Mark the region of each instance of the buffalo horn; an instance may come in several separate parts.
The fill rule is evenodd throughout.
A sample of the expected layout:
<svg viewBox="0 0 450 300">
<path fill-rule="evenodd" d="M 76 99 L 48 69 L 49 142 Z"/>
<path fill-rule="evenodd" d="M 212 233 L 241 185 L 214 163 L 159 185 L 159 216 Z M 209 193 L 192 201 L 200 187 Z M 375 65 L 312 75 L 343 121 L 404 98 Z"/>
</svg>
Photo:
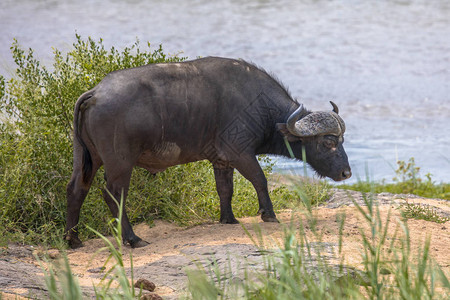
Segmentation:
<svg viewBox="0 0 450 300">
<path fill-rule="evenodd" d="M 338 110 L 337 105 L 330 101 L 333 107 L 333 112 L 327 112 L 319 111 L 310 113 L 300 119 L 303 112 L 305 110 L 302 105 L 288 118 L 286 126 L 290 133 L 299 137 L 308 137 L 327 134 L 339 136 L 345 132 L 345 124 L 341 117 L 337 114 Z"/>
<path fill-rule="evenodd" d="M 295 126 L 297 121 L 305 110 L 303 104 L 300 104 L 299 108 L 292 113 L 289 117 L 286 123 L 286 126 L 288 130 L 290 133 L 298 136 L 298 134 Z"/>
<path fill-rule="evenodd" d="M 339 114 L 339 109 L 336 104 L 332 101 L 330 101 L 331 104 L 333 108 L 333 112 L 336 112 L 334 113 Z"/>
</svg>

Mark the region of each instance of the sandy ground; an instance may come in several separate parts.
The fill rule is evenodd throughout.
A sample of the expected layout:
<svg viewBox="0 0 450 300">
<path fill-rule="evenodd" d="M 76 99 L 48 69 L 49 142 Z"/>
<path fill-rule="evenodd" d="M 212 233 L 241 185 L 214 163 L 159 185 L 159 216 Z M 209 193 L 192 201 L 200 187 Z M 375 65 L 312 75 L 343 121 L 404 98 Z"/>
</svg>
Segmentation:
<svg viewBox="0 0 450 300">
<path fill-rule="evenodd" d="M 125 265 L 130 266 L 129 255 L 132 251 L 135 280 L 142 278 L 156 283 L 155 293 L 166 299 L 175 299 L 186 293 L 187 279 L 185 272 L 186 268 L 195 269 L 199 262 L 205 265 L 214 261 L 219 267 L 227 265 L 231 261 L 237 277 L 243 260 L 250 269 L 258 270 L 262 268 L 260 252 L 251 239 L 259 240 L 255 224 L 261 229 L 265 245 L 269 248 L 275 248 L 282 243 L 284 229 L 292 223 L 298 229 L 301 218 L 305 227 L 307 236 L 314 242 L 313 235 L 302 212 L 282 211 L 277 214 L 280 224 L 262 222 L 259 217 L 242 218 L 237 225 L 208 224 L 187 228 L 181 228 L 164 221 L 156 221 L 152 228 L 143 224 L 135 226 L 135 233 L 151 244 L 141 249 L 124 248 Z M 322 239 L 314 241 L 325 247 L 330 254 L 330 260 L 337 260 L 339 223 L 338 219 L 345 213 L 346 218 L 343 234 L 344 238 L 343 249 L 346 265 L 361 270 L 361 230 L 369 234 L 368 226 L 352 203 L 350 197 L 362 202 L 361 193 L 336 190 L 328 203 L 313 210 L 313 214 L 317 219 L 317 227 Z M 41 268 L 32 254 L 45 252 L 39 247 L 10 245 L 6 248 L 0 248 L 0 290 L 4 299 L 22 299 L 18 296 L 42 299 L 48 298 Z M 93 297 L 94 293 L 92 286 L 99 283 L 104 273 L 102 268 L 109 253 L 95 254 L 104 244 L 100 239 L 84 241 L 84 247 L 67 251 L 72 271 L 81 285 L 86 298 Z M 449 222 L 442 224 L 426 221 L 409 219 L 408 224 L 410 232 L 412 253 L 416 254 L 428 235 L 431 239 L 430 255 L 450 277 L 450 239 Z M 385 221 L 389 211 L 393 222 L 389 223 L 389 237 L 393 237 L 396 229 L 402 231 L 397 225 L 401 217 L 398 207 L 405 202 L 422 204 L 434 207 L 443 216 L 450 216 L 450 201 L 435 199 L 427 199 L 404 195 L 378 194 L 376 198 L 379 204 L 381 218 Z M 58 250 L 49 250 L 49 254 L 55 262 L 62 258 Z M 245 231 L 243 227 L 247 228 L 250 236 Z"/>
</svg>

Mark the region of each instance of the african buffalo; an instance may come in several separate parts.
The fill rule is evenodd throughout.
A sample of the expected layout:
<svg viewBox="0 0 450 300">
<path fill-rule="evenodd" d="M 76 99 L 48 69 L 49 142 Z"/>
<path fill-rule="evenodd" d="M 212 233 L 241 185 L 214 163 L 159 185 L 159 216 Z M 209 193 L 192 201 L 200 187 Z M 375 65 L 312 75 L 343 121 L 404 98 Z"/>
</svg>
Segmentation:
<svg viewBox="0 0 450 300">
<path fill-rule="evenodd" d="M 108 191 L 118 200 L 123 192 L 125 199 L 129 186 L 133 166 L 143 167 L 152 173 L 160 172 L 171 166 L 207 159 L 213 164 L 217 191 L 220 199 L 221 223 L 237 223 L 232 211 L 233 173 L 235 168 L 252 183 L 257 193 L 261 218 L 268 223 L 277 221 L 268 192 L 267 181 L 255 155 L 262 154 L 289 155 L 284 139 L 289 141 L 296 157 L 301 159 L 304 146 L 307 161 L 320 176 L 326 176 L 338 181 L 350 178 L 351 172 L 343 146 L 344 122 L 338 114 L 338 107 L 333 103 L 333 112 L 311 112 L 295 101 L 281 84 L 266 72 L 251 64 L 241 60 L 209 57 L 186 62 L 154 64 L 112 72 L 103 79 L 96 87 L 80 96 L 75 106 L 74 117 L 74 148 L 73 173 L 67 188 L 67 214 L 66 239 L 73 248 L 81 245 L 76 229 L 82 205 L 96 172 L 103 164 Z M 125 211 L 122 220 L 124 243 L 129 243 L 133 247 L 141 247 L 147 244 L 134 234 Z M 118 207 L 108 193 L 104 192 L 104 198 L 114 217 L 118 215 Z"/>
</svg>

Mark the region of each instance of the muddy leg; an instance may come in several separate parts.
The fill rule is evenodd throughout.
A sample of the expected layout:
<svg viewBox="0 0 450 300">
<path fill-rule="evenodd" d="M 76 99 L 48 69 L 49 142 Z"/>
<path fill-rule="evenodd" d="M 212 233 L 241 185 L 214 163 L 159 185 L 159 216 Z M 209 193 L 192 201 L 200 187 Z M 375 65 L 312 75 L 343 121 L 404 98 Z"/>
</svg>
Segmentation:
<svg viewBox="0 0 450 300">
<path fill-rule="evenodd" d="M 220 222 L 223 224 L 235 224 L 239 223 L 234 216 L 231 204 L 233 192 L 233 178 L 234 168 L 220 168 L 214 167 L 214 172 L 216 184 L 216 188 L 220 199 L 220 213 L 221 211 Z"/>
</svg>

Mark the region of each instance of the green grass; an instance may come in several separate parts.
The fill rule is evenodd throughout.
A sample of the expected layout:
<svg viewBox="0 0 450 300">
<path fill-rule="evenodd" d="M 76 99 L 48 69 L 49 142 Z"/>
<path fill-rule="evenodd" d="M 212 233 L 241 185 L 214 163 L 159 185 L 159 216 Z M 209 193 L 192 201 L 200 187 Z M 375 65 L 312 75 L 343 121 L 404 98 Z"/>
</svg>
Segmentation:
<svg viewBox="0 0 450 300">
<path fill-rule="evenodd" d="M 396 176 L 393 179 L 394 183 L 380 183 L 372 182 L 368 179 L 367 181 L 360 181 L 351 185 L 339 185 L 340 188 L 364 192 L 365 193 L 376 193 L 387 192 L 395 194 L 412 194 L 424 197 L 450 200 L 450 184 L 446 183 L 437 184 L 431 180 L 431 174 L 425 174 L 425 180 L 419 177 L 420 168 L 416 166 L 414 158 L 410 158 L 408 162 L 402 161 L 397 162 Z M 418 204 L 412 204 L 407 202 L 400 207 L 402 215 L 405 219 L 418 219 L 440 223 L 448 222 L 449 218 L 441 215 L 433 208 Z"/>
<path fill-rule="evenodd" d="M 123 211 L 123 199 L 119 202 L 114 199 L 119 207 L 119 214 L 117 218 L 109 219 L 108 224 L 112 233 L 112 241 L 94 229 L 90 229 L 95 235 L 103 240 L 105 246 L 96 253 L 108 251 L 110 253 L 103 266 L 105 271 L 99 285 L 93 286 L 96 299 L 139 299 L 142 294 L 142 288 L 137 294 L 134 287 L 133 268 L 133 261 L 131 251 L 130 254 L 130 265 L 126 267 L 123 257 L 122 234 L 122 228 L 121 223 Z M 49 299 L 56 300 L 70 299 L 72 300 L 85 299 L 76 276 L 72 272 L 70 264 L 66 255 L 63 255 L 63 261 L 51 262 L 48 258 L 43 261 L 38 257 L 36 257 L 40 264 L 43 271 Z M 127 267 L 130 269 L 131 276 L 129 278 L 126 272 Z M 108 267 L 110 260 L 112 265 Z"/>
<path fill-rule="evenodd" d="M 412 194 L 428 198 L 434 198 L 450 200 L 450 183 L 439 183 L 433 182 L 431 174 L 427 173 L 424 180 L 420 176 L 420 168 L 415 163 L 414 158 L 410 158 L 408 162 L 402 161 L 397 162 L 396 176 L 393 179 L 393 183 L 378 182 L 374 182 L 369 179 L 365 181 L 361 180 L 354 184 L 347 185 L 349 184 L 340 185 L 339 188 L 365 192 L 371 192 L 376 193 L 387 192 L 395 194 Z"/>
<path fill-rule="evenodd" d="M 439 223 L 445 223 L 450 220 L 449 217 L 442 216 L 437 213 L 436 209 L 431 207 L 419 204 L 412 204 L 407 202 L 401 206 L 401 212 L 402 216 L 406 219 L 411 219 L 411 218 L 420 220 L 424 220 Z"/>
<path fill-rule="evenodd" d="M 278 249 L 268 249 L 264 245 L 262 235 L 254 240 L 254 244 L 259 247 L 262 253 L 266 253 L 263 259 L 264 271 L 255 272 L 249 268 L 245 270 L 243 281 L 233 280 L 237 271 L 230 266 L 220 268 L 214 264 L 206 268 L 201 266 L 188 272 L 189 282 L 187 299 L 324 299 L 447 299 L 450 294 L 450 284 L 448 278 L 441 269 L 429 256 L 430 241 L 428 237 L 416 254 L 411 251 L 409 230 L 406 222 L 393 221 L 389 213 L 386 218 L 382 218 L 374 200 L 369 196 L 364 196 L 365 206 L 354 203 L 365 223 L 369 226 L 369 230 L 360 229 L 361 242 L 359 246 L 361 250 L 361 264 L 357 269 L 344 265 L 345 257 L 342 251 L 342 244 L 346 242 L 342 230 L 345 226 L 345 214 L 337 220 L 340 228 L 337 258 L 340 263 L 332 264 L 326 259 L 327 253 L 320 245 L 322 233 L 313 226 L 307 226 L 313 232 L 313 238 L 307 238 L 302 220 L 310 224 L 317 224 L 317 219 L 307 210 L 302 214 L 298 222 L 299 226 L 296 231 L 295 220 L 286 228 L 283 243 Z M 392 236 L 387 229 L 392 222 L 396 222 L 398 230 Z"/>
<path fill-rule="evenodd" d="M 197 269 L 187 270 L 188 279 L 186 299 L 204 300 L 231 299 L 259 299 L 264 300 L 293 299 L 447 299 L 450 294 L 450 283 L 448 277 L 429 255 L 430 245 L 429 235 L 415 254 L 412 250 L 410 234 L 407 223 L 401 220 L 393 220 L 389 212 L 386 217 L 382 217 L 374 199 L 369 195 L 364 195 L 364 207 L 353 201 L 368 230 L 359 226 L 361 263 L 356 267 L 345 266 L 345 256 L 341 246 L 346 242 L 342 228 L 346 226 L 346 216 L 341 214 L 337 221 L 339 229 L 337 251 L 333 251 L 336 259 L 328 260 L 329 252 L 322 245 L 321 230 L 313 225 L 318 223 L 314 213 L 306 209 L 299 216 L 298 220 L 292 219 L 291 223 L 286 225 L 283 239 L 278 248 L 268 248 L 265 244 L 262 230 L 255 224 L 255 235 L 247 233 L 262 255 L 263 271 L 255 271 L 248 267 L 243 271 L 242 280 L 236 280 L 237 270 L 230 264 L 220 267 L 216 264 L 209 264 L 207 268 L 199 264 Z M 105 249 L 111 253 L 104 266 L 111 260 L 114 264 L 108 268 L 101 283 L 94 287 L 97 299 L 135 299 L 139 296 L 133 287 L 133 260 L 130 256 L 131 278 L 126 275 L 122 252 L 120 217 L 109 221 L 113 234 L 113 242 L 96 232 L 105 244 Z M 58 265 L 50 262 L 42 263 L 50 299 L 83 299 L 77 278 L 72 274 L 67 258 L 64 257 L 62 264 Z M 398 229 L 392 233 L 387 232 L 389 225 Z M 122 213 L 122 200 L 119 206 Z"/>
</svg>

